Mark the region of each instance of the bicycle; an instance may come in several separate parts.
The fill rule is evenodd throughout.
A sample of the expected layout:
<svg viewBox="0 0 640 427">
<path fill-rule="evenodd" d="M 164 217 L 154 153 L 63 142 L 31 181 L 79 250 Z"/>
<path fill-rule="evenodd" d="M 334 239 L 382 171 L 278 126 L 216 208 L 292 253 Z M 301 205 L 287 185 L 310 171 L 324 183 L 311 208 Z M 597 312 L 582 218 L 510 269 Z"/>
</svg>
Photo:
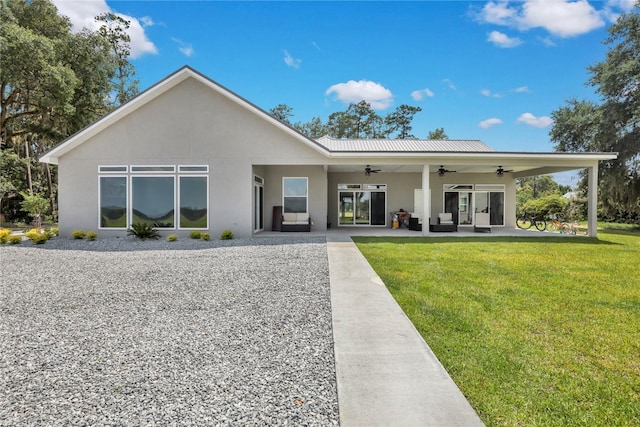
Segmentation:
<svg viewBox="0 0 640 427">
<path fill-rule="evenodd" d="M 516 224 L 518 228 L 525 229 L 529 229 L 533 227 L 540 231 L 544 231 L 547 225 L 545 220 L 541 218 L 537 218 L 528 214 L 525 211 L 521 216 L 517 217 Z"/>
<path fill-rule="evenodd" d="M 558 231 L 562 234 L 575 235 L 577 226 L 575 223 L 569 223 L 564 221 L 559 218 L 557 214 L 553 214 L 549 216 L 551 220 L 549 227 L 552 231 Z"/>
</svg>

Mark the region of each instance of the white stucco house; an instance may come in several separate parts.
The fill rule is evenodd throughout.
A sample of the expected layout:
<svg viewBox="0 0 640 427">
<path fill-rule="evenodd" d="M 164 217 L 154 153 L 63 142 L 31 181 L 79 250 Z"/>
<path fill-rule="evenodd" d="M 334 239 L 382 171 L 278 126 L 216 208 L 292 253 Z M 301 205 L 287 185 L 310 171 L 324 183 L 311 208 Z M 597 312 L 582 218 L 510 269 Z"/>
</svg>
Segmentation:
<svg viewBox="0 0 640 427">
<path fill-rule="evenodd" d="M 477 213 L 487 214 L 492 227 L 515 227 L 515 178 L 587 168 L 589 173 L 589 234 L 596 234 L 597 176 L 598 162 L 616 158 L 616 153 L 564 153 L 498 152 L 477 140 L 374 140 L 310 139 L 272 117 L 265 111 L 189 67 L 183 67 L 124 105 L 64 141 L 43 156 L 40 161 L 59 165 L 59 222 L 61 235 L 69 235 L 73 229 L 97 230 L 103 235 L 124 235 L 132 222 L 145 221 L 153 223 L 163 231 L 185 235 L 194 229 L 207 230 L 214 236 L 229 228 L 238 236 L 248 236 L 266 230 L 279 229 L 283 213 L 292 221 L 310 219 L 312 231 L 323 231 L 329 227 L 392 227 L 392 213 L 402 209 L 420 218 L 422 224 L 434 223 L 440 213 L 449 213 L 458 227 L 473 227 L 478 220 Z M 430 234 L 429 227 L 424 226 L 415 235 Z"/>
</svg>

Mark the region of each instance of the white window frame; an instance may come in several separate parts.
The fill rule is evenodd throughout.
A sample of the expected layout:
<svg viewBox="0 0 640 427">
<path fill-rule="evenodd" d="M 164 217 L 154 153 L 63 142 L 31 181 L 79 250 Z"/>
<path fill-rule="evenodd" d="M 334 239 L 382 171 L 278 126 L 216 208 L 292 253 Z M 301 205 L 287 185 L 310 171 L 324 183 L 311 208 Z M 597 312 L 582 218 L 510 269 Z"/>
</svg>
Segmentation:
<svg viewBox="0 0 640 427">
<path fill-rule="evenodd" d="M 209 171 L 209 166 L 207 165 L 179 165 L 178 168 L 178 173 L 183 174 L 199 174 L 208 173 Z M 188 170 L 188 169 L 192 169 L 193 170 Z"/>
<path fill-rule="evenodd" d="M 99 164 L 98 169 L 99 174 L 127 174 L 129 170 L 127 165 L 100 165 Z M 120 168 L 124 170 L 110 170 L 108 169 L 113 169 L 116 168 Z"/>
<path fill-rule="evenodd" d="M 98 217 L 98 230 L 127 230 L 130 223 L 130 191 L 128 175 L 118 174 L 106 172 L 98 175 L 98 195 L 97 199 L 98 211 L 97 209 Z M 102 227 L 101 208 L 101 197 L 102 193 L 101 178 L 125 178 L 126 186 L 126 205 L 125 209 L 126 223 L 127 225 L 124 227 Z"/>
<path fill-rule="evenodd" d="M 285 198 L 285 184 L 285 180 L 290 179 L 304 179 L 306 182 L 306 186 L 305 205 L 305 213 L 309 213 L 309 178 L 307 177 L 283 177 L 282 180 L 282 204 L 283 214 L 285 211 L 285 202 L 284 204 Z M 301 196 L 287 196 L 290 197 L 303 197 Z"/>
<path fill-rule="evenodd" d="M 183 175 L 177 175 L 177 187 L 176 202 L 175 202 L 177 206 L 174 210 L 176 217 L 176 226 L 178 230 L 196 230 L 209 229 L 210 207 L 210 202 L 209 198 L 210 194 L 209 179 L 209 175 L 199 174 L 187 174 Z M 206 228 L 180 227 L 180 207 L 181 203 L 180 184 L 180 180 L 183 178 L 195 178 L 200 177 L 206 178 L 206 207 L 207 211 L 206 220 Z"/>
<path fill-rule="evenodd" d="M 177 212 L 176 208 L 177 200 L 177 191 L 176 184 L 177 180 L 175 174 L 148 174 L 136 173 L 130 175 L 128 183 L 129 185 L 128 191 L 129 197 L 129 211 L 128 215 L 129 225 L 133 219 L 133 178 L 143 178 L 147 177 L 156 178 L 166 177 L 173 178 L 173 187 L 174 195 L 173 199 L 174 213 L 174 227 L 156 227 L 162 230 L 177 230 Z"/>
<path fill-rule="evenodd" d="M 176 173 L 176 165 L 130 165 L 130 172 L 137 175 L 140 174 L 161 174 Z M 147 170 L 135 170 L 143 168 Z M 154 168 L 158 168 L 158 170 L 153 170 Z"/>
</svg>

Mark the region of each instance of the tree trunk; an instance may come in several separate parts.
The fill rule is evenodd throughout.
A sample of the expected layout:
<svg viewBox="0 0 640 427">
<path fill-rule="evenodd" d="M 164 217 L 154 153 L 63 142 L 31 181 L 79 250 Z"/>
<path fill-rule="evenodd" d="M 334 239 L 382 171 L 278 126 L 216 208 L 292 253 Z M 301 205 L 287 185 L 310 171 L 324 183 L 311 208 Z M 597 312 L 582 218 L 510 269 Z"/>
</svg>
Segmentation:
<svg viewBox="0 0 640 427">
<path fill-rule="evenodd" d="M 45 167 L 47 177 L 47 181 L 49 193 L 49 198 L 52 217 L 52 222 L 57 222 L 57 210 L 55 204 L 55 199 L 53 191 L 52 173 L 51 172 L 50 165 L 46 162 Z"/>
<path fill-rule="evenodd" d="M 33 186 L 32 182 L 31 165 L 30 157 L 29 144 L 31 138 L 29 134 L 25 139 L 25 155 L 27 163 L 27 174 L 28 186 L 30 194 L 33 195 Z"/>
</svg>

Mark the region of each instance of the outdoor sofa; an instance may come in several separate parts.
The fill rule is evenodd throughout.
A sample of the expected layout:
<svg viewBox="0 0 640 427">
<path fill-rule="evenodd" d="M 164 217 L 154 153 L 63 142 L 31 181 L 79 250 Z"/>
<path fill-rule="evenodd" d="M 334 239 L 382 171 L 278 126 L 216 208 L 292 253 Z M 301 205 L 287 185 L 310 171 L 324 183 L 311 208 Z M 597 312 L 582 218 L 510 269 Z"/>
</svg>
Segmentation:
<svg viewBox="0 0 640 427">
<path fill-rule="evenodd" d="M 283 213 L 281 221 L 281 232 L 310 232 L 311 225 L 311 221 L 309 213 Z"/>
</svg>

